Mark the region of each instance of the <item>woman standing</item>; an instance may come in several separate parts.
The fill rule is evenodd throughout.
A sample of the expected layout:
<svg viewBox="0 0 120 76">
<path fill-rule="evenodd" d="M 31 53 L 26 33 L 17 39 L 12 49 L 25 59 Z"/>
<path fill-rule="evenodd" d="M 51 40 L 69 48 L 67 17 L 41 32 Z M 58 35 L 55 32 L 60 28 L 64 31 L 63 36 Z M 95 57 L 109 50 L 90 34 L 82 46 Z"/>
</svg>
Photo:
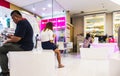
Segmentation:
<svg viewBox="0 0 120 76">
<path fill-rule="evenodd" d="M 90 48 L 90 44 L 92 43 L 92 38 L 90 34 L 91 33 L 87 33 L 83 43 L 83 48 Z"/>
<path fill-rule="evenodd" d="M 60 68 L 64 67 L 61 63 L 61 54 L 59 50 L 55 44 L 54 43 L 54 38 L 55 36 L 53 32 L 53 23 L 52 22 L 48 22 L 46 25 L 45 29 L 42 30 L 41 35 L 42 48 L 45 49 L 52 49 L 57 55 L 58 64 L 58 68 Z"/>
</svg>

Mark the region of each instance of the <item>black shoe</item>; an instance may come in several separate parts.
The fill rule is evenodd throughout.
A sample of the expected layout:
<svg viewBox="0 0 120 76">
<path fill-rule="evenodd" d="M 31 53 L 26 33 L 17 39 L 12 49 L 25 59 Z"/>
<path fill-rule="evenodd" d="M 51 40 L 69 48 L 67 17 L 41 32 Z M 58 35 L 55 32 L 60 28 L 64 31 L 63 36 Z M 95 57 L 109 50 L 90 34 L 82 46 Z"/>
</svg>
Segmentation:
<svg viewBox="0 0 120 76">
<path fill-rule="evenodd" d="M 2 72 L 1 71 L 0 76 L 10 76 L 9 73 L 10 72 Z"/>
</svg>

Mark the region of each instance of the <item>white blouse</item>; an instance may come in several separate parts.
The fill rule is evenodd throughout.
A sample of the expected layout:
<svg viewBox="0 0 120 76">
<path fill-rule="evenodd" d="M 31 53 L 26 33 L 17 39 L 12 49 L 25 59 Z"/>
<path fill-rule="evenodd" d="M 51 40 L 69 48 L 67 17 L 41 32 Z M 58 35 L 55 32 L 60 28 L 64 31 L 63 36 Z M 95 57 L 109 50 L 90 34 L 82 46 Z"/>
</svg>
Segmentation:
<svg viewBox="0 0 120 76">
<path fill-rule="evenodd" d="M 53 34 L 54 34 L 52 30 L 46 29 L 44 32 L 44 29 L 41 33 L 41 42 L 44 42 L 49 41 L 54 39 Z"/>
</svg>

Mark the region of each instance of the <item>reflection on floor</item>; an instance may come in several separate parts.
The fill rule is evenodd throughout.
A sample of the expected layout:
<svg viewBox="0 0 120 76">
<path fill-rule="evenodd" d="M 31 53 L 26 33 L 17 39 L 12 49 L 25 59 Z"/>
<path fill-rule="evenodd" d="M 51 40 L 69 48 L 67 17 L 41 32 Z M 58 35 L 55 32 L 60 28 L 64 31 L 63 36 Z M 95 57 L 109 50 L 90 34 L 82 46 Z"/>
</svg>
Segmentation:
<svg viewBox="0 0 120 76">
<path fill-rule="evenodd" d="M 77 55 L 73 54 L 75 55 L 69 55 L 62 57 L 62 61 L 65 66 L 65 67 L 60 69 L 56 69 L 57 73 L 57 76 L 109 76 L 108 73 L 109 75 L 108 71 L 109 69 L 108 68 L 109 64 L 108 66 L 108 60 L 84 60 L 80 59 L 80 56 L 76 54 Z"/>
</svg>

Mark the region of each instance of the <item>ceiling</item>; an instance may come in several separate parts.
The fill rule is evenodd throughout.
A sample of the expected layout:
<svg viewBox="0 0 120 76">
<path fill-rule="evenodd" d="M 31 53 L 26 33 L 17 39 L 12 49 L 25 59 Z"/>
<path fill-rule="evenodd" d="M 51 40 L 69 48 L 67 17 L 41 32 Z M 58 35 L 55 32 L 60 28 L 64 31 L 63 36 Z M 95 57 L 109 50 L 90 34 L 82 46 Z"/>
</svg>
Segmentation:
<svg viewBox="0 0 120 76">
<path fill-rule="evenodd" d="M 110 12 L 120 10 L 120 5 L 118 5 L 113 2 L 109 0 L 69 0 L 71 1 L 67 0 L 53 0 L 53 3 L 52 0 L 23 0 L 25 1 L 21 0 L 5 0 L 16 5 L 23 8 L 35 13 L 41 16 L 44 16 L 48 14 L 50 15 L 53 14 L 63 13 L 64 11 L 68 11 L 73 15 L 89 14 L 93 13 Z M 53 8 L 52 8 L 50 4 L 53 4 Z M 49 8 L 48 6 L 49 3 Z M 53 13 L 51 12 L 54 11 Z"/>
</svg>

